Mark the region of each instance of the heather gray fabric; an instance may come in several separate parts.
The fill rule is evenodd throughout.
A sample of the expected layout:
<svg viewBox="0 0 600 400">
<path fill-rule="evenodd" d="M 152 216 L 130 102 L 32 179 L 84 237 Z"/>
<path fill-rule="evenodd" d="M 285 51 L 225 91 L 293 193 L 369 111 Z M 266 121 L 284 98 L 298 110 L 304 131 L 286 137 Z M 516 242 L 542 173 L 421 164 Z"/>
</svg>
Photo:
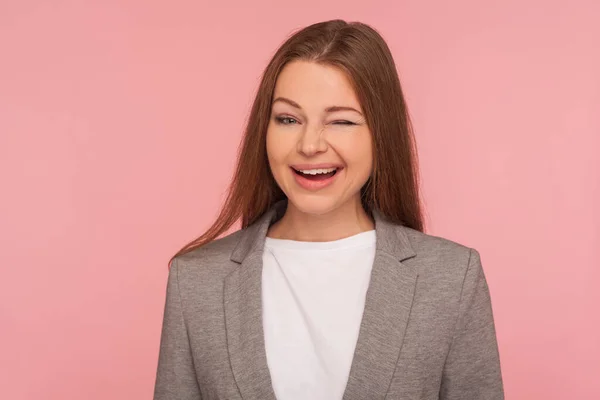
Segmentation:
<svg viewBox="0 0 600 400">
<path fill-rule="evenodd" d="M 400 399 L 493 400 L 504 398 L 499 356 L 489 292 L 478 251 L 454 242 L 390 223 L 375 212 L 376 253 L 361 326 L 344 400 Z M 169 274 L 154 400 L 224 399 L 275 400 L 266 359 L 261 310 L 261 276 L 264 239 L 269 225 L 283 214 L 286 204 L 281 201 L 250 227 L 208 244 L 175 260 Z"/>
</svg>

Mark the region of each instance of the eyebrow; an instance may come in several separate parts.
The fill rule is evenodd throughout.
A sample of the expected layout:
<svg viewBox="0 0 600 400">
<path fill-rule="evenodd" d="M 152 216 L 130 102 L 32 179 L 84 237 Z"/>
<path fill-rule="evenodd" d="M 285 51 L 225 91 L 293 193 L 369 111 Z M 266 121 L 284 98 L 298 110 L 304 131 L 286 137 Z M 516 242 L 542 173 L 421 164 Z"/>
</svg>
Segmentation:
<svg viewBox="0 0 600 400">
<path fill-rule="evenodd" d="M 362 113 L 354 108 L 353 107 L 345 106 L 330 106 L 325 109 L 326 112 L 331 113 L 329 112 L 344 111 L 353 111 L 361 115 L 362 115 Z M 298 103 L 294 102 L 294 101 L 284 97 L 277 97 L 273 102 L 273 104 L 277 102 L 278 101 L 286 103 L 293 107 L 301 110 L 302 108 Z"/>
</svg>

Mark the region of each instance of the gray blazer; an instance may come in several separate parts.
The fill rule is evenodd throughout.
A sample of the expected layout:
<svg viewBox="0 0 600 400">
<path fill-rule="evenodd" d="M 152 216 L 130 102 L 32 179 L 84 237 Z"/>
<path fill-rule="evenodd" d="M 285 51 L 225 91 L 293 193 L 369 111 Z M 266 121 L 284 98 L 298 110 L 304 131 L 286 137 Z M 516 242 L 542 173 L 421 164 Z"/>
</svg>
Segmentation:
<svg viewBox="0 0 600 400">
<path fill-rule="evenodd" d="M 361 326 L 348 381 L 343 400 L 397 399 L 494 400 L 504 398 L 498 350 L 489 291 L 477 251 L 454 242 L 391 223 L 375 212 L 376 253 Z M 239 399 L 275 400 L 266 358 L 262 322 L 261 289 L 262 251 L 268 226 L 283 215 L 286 202 L 279 202 L 254 224 L 175 259 L 169 273 L 154 400 Z"/>
</svg>

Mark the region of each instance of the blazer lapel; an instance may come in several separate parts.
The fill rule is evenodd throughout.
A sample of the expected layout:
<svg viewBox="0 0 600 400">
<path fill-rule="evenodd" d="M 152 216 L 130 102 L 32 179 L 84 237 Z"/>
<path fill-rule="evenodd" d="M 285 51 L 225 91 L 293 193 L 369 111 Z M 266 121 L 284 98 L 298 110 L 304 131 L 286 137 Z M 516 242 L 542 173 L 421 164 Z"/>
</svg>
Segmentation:
<svg viewBox="0 0 600 400">
<path fill-rule="evenodd" d="M 242 399 L 276 400 L 267 364 L 262 321 L 262 300 L 261 295 L 262 273 L 262 252 L 267 231 L 272 221 L 280 216 L 282 210 L 280 204 L 268 211 L 255 223 L 245 229 L 241 234 L 240 240 L 231 255 L 231 260 L 241 265 L 225 277 L 224 288 L 224 303 L 227 344 L 232 370 Z"/>
<path fill-rule="evenodd" d="M 395 225 L 385 220 L 378 212 L 374 212 L 376 235 L 376 252 L 369 286 L 366 296 L 365 308 L 349 377 L 343 399 L 348 400 L 373 399 L 383 399 L 388 391 L 398 360 L 411 309 L 417 278 L 415 269 L 400 262 L 416 255 L 410 244 L 403 227 Z"/>
<path fill-rule="evenodd" d="M 410 244 L 404 228 L 390 223 L 375 210 L 376 252 L 358 339 L 343 400 L 356 400 L 384 398 L 390 384 L 398 359 L 411 309 L 417 278 L 415 269 L 401 262 L 416 255 Z M 233 373 L 242 398 L 247 399 L 276 400 L 267 363 L 262 322 L 262 254 L 266 234 L 271 223 L 280 218 L 285 211 L 286 201 L 279 201 L 257 221 L 242 232 L 238 243 L 231 256 L 231 260 L 241 265 L 226 277 L 224 285 L 224 301 L 227 344 Z"/>
</svg>

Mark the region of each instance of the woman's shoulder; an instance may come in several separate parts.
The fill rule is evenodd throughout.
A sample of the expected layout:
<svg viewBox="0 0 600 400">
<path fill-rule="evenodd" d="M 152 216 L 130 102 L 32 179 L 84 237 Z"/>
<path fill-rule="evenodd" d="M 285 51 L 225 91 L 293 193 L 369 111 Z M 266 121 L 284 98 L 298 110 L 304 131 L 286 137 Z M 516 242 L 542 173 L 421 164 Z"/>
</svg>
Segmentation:
<svg viewBox="0 0 600 400">
<path fill-rule="evenodd" d="M 460 277 L 465 275 L 467 269 L 471 266 L 481 267 L 479 252 L 465 243 L 446 237 L 423 232 L 403 226 L 400 228 L 407 238 L 415 254 L 414 258 L 404 261 L 414 265 L 419 271 L 420 274 L 431 275 L 438 277 L 443 276 L 449 277 L 451 276 Z"/>
<path fill-rule="evenodd" d="M 236 267 L 235 263 L 231 261 L 231 255 L 239 240 L 241 230 L 237 230 L 222 237 L 214 240 L 174 258 L 172 266 L 176 267 L 180 276 L 196 276 L 200 275 L 211 280 L 216 278 L 221 279 L 225 277 L 230 271 Z"/>
<path fill-rule="evenodd" d="M 429 233 L 422 232 L 405 226 L 401 226 L 400 229 L 402 229 L 406 235 L 408 237 L 412 247 L 417 251 L 429 253 L 447 253 L 455 255 L 461 255 L 472 250 L 467 244 L 445 236 L 440 236 Z"/>
</svg>

